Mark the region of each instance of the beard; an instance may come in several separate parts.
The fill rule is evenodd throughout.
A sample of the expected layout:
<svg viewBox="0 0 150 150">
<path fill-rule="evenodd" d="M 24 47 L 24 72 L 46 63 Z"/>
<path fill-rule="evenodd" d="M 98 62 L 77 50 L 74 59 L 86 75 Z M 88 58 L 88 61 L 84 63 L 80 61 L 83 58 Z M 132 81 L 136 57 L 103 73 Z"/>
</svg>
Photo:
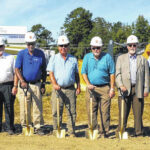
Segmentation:
<svg viewBox="0 0 150 150">
<path fill-rule="evenodd" d="M 134 49 L 132 49 L 128 52 L 132 55 L 136 53 L 136 50 Z"/>
</svg>

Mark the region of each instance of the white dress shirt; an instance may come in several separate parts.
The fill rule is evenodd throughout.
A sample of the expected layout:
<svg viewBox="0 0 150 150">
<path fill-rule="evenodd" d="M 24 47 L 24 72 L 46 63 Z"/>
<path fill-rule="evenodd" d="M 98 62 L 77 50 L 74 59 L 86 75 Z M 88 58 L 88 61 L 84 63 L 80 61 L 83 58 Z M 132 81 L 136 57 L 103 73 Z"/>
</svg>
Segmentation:
<svg viewBox="0 0 150 150">
<path fill-rule="evenodd" d="M 1 55 L 0 58 L 0 83 L 2 83 L 9 82 L 14 80 L 14 75 L 15 63 L 15 59 L 13 55 L 10 55 L 6 53 L 3 53 L 2 57 Z"/>
<path fill-rule="evenodd" d="M 137 63 L 136 54 L 133 56 L 132 57 L 129 53 L 130 66 L 130 70 L 131 80 L 131 84 L 134 84 L 132 85 L 136 84 L 136 75 L 137 67 Z"/>
</svg>

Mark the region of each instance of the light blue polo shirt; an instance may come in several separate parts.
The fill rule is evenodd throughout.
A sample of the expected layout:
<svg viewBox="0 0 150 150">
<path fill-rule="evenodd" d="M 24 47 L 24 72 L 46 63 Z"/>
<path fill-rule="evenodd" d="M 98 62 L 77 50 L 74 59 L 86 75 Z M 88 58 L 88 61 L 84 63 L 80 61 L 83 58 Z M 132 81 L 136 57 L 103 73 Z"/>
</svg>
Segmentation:
<svg viewBox="0 0 150 150">
<path fill-rule="evenodd" d="M 107 53 L 101 52 L 100 57 L 98 60 L 96 60 L 93 54 L 94 53 L 90 53 L 86 54 L 83 60 L 82 68 L 81 73 L 81 74 L 85 74 L 87 75 L 89 80 L 91 84 L 95 85 L 99 85 L 108 84 L 110 83 L 110 76 L 111 74 L 115 74 L 115 67 L 114 62 L 111 56 Z"/>
<path fill-rule="evenodd" d="M 15 65 L 15 68 L 17 68 L 21 69 L 21 73 L 25 81 L 30 82 L 32 82 L 40 80 L 42 76 L 42 71 L 46 70 L 46 62 L 44 53 L 40 50 L 38 49 L 34 49 L 33 55 L 30 55 L 28 51 L 28 49 L 23 49 L 25 50 L 22 50 L 18 53 Z"/>
<path fill-rule="evenodd" d="M 67 57 L 65 61 L 59 52 L 58 54 L 55 55 L 50 58 L 47 68 L 47 71 L 53 72 L 57 83 L 59 86 L 66 87 L 73 85 L 75 82 L 75 73 L 78 73 L 78 66 L 77 59 L 73 56 L 71 54 L 67 54 Z"/>
</svg>

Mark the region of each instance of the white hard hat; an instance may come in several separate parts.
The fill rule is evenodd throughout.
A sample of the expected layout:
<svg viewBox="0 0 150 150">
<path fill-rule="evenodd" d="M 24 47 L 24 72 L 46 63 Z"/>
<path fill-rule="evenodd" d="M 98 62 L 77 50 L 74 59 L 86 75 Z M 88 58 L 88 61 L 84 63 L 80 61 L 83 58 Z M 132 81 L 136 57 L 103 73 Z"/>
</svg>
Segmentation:
<svg viewBox="0 0 150 150">
<path fill-rule="evenodd" d="M 138 38 L 134 35 L 130 35 L 127 39 L 127 44 L 135 43 L 139 43 Z"/>
<path fill-rule="evenodd" d="M 5 41 L 3 37 L 0 37 L 0 45 L 5 45 Z"/>
<path fill-rule="evenodd" d="M 67 36 L 63 35 L 64 36 L 59 36 L 58 39 L 57 45 L 69 44 L 69 38 L 68 40 Z"/>
<path fill-rule="evenodd" d="M 92 46 L 102 46 L 103 45 L 102 40 L 100 37 L 96 36 L 92 38 L 90 44 Z"/>
<path fill-rule="evenodd" d="M 27 32 L 25 35 L 25 42 L 28 42 L 26 43 L 31 42 L 35 42 L 36 41 L 36 37 L 34 33 L 32 32 Z"/>
</svg>

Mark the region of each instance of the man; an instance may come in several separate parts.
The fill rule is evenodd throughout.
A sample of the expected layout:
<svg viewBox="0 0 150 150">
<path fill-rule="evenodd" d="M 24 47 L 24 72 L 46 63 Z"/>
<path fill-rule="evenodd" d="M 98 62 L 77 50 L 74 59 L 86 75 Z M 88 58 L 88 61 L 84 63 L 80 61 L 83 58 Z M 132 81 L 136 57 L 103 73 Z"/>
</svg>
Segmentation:
<svg viewBox="0 0 150 150">
<path fill-rule="evenodd" d="M 15 66 L 15 70 L 18 77 L 20 81 L 20 86 L 18 96 L 20 103 L 20 118 L 22 127 L 26 126 L 25 110 L 24 101 L 24 94 L 25 96 L 23 89 L 27 89 L 27 97 L 28 111 L 29 125 L 32 125 L 31 118 L 31 102 L 33 105 L 33 124 L 35 129 L 35 133 L 40 134 L 38 135 L 43 135 L 44 133 L 41 127 L 44 123 L 42 113 L 42 94 L 44 94 L 45 90 L 45 86 L 44 84 L 46 80 L 46 62 L 44 54 L 41 50 L 35 48 L 36 41 L 36 37 L 34 33 L 32 32 L 27 32 L 25 36 L 25 40 L 27 45 L 27 48 L 19 52 L 17 58 Z"/>
<path fill-rule="evenodd" d="M 142 119 L 144 104 L 144 97 L 147 97 L 149 92 L 149 72 L 148 63 L 146 59 L 141 55 L 137 55 L 136 52 L 138 44 L 138 38 L 134 35 L 130 35 L 127 39 L 127 45 L 128 53 L 122 55 L 118 57 L 116 65 L 116 83 L 117 87 L 121 89 L 122 93 L 126 93 L 124 109 L 124 130 L 126 129 L 127 121 L 131 106 L 132 103 L 134 118 L 135 136 L 142 136 L 143 134 L 143 126 Z M 119 94 L 118 100 L 119 106 L 119 122 L 118 131 L 120 131 L 121 121 L 121 100 L 120 91 Z"/>
<path fill-rule="evenodd" d="M 58 39 L 58 47 L 59 53 L 55 55 L 51 58 L 50 59 L 47 69 L 49 72 L 50 70 L 50 77 L 53 87 L 52 96 L 51 101 L 52 99 L 52 105 L 53 125 L 53 132 L 55 135 L 57 128 L 57 106 L 56 96 L 57 92 L 59 96 L 60 110 L 60 125 L 62 124 L 62 120 L 63 106 L 65 105 L 67 113 L 68 121 L 68 125 L 67 123 L 68 129 L 68 136 L 73 137 L 75 137 L 75 130 L 76 110 L 76 94 L 77 96 L 80 92 L 80 84 L 78 70 L 78 66 L 77 59 L 70 54 L 68 54 L 69 48 L 69 41 L 67 37 L 68 36 L 60 36 Z M 77 84 L 77 88 L 74 87 L 75 81 Z"/>
<path fill-rule="evenodd" d="M 93 108 L 92 107 L 93 113 L 92 121 L 93 125 L 93 129 L 98 129 L 98 125 L 97 120 L 98 109 L 100 110 L 101 126 L 100 136 L 106 138 L 104 137 L 108 137 L 110 122 L 110 110 L 111 98 L 113 98 L 115 94 L 114 84 L 115 76 L 115 71 L 114 62 L 112 58 L 108 53 L 102 52 L 102 40 L 100 37 L 96 36 L 91 39 L 91 44 L 90 42 L 92 52 L 85 55 L 83 61 L 81 74 L 83 75 L 83 78 L 86 83 L 87 87 L 86 91 L 87 109 L 88 114 L 89 128 L 90 126 L 90 121 L 91 123 L 90 116 L 90 108 L 89 110 L 90 102 L 90 91 L 92 94 L 93 100 L 92 104 Z"/>
<path fill-rule="evenodd" d="M 8 54 L 4 52 L 5 50 L 5 43 L 3 38 L 1 36 L 0 38 L 0 132 L 2 132 L 2 123 L 3 109 L 3 105 L 4 103 L 5 114 L 6 130 L 10 135 L 14 134 L 14 129 L 15 131 L 14 124 L 14 106 L 15 96 L 17 92 L 17 78 L 14 73 L 15 71 L 15 60 L 13 56 Z"/>
</svg>

